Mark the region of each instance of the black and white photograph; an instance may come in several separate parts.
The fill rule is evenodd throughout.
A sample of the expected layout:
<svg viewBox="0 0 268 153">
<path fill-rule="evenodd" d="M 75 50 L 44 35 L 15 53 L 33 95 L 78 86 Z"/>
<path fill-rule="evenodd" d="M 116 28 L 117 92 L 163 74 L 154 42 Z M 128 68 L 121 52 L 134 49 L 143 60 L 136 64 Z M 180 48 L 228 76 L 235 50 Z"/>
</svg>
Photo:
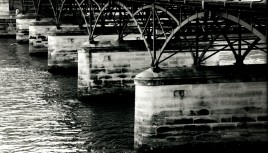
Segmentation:
<svg viewBox="0 0 268 153">
<path fill-rule="evenodd" d="M 225 152 L 266 152 L 268 144 L 268 118 L 267 79 L 268 9 L 267 0 L 0 0 L 0 153 L 151 153 L 210 152 L 214 153 Z"/>
</svg>

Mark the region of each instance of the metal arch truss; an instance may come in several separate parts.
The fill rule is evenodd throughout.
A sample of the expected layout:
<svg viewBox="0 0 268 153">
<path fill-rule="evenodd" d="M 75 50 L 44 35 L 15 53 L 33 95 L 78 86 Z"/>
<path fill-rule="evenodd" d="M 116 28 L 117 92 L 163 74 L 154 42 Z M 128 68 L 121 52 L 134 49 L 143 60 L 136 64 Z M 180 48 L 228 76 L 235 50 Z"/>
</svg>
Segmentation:
<svg viewBox="0 0 268 153">
<path fill-rule="evenodd" d="M 74 0 L 76 3 L 76 7 L 80 10 L 80 14 L 82 18 L 87 29 L 88 35 L 92 36 L 91 35 L 92 32 L 94 21 L 98 20 L 97 19 L 97 17 L 100 13 L 101 7 L 95 0 Z"/>
<path fill-rule="evenodd" d="M 109 1 L 101 1 L 101 9 L 94 19 L 90 33 L 90 40 L 93 41 L 96 36 L 110 33 L 105 33 L 106 31 L 118 34 L 118 39 L 121 40 L 127 35 L 133 33 L 139 34 L 144 41 L 146 47 L 152 59 L 151 66 L 154 70 L 157 70 L 160 64 L 176 54 L 184 52 L 189 52 L 192 54 L 193 62 L 193 66 L 200 66 L 209 58 L 222 51 L 229 51 L 233 53 L 237 65 L 243 65 L 243 61 L 251 51 L 260 50 L 267 53 L 266 36 L 265 34 L 267 26 L 265 13 L 250 9 L 246 11 L 234 10 L 225 8 L 216 10 L 212 8 L 208 8 L 204 9 L 204 5 L 198 6 L 192 5 L 188 5 L 184 3 L 179 3 L 175 5 L 153 3 L 135 3 L 135 1 L 128 1 L 126 4 L 125 1 Z M 162 56 L 165 54 L 169 54 L 166 56 Z M 100 30 L 97 28 L 101 26 Z M 104 30 L 105 28 L 110 30 Z"/>
<path fill-rule="evenodd" d="M 57 28 L 60 28 L 61 22 L 68 22 L 78 24 L 81 29 L 82 27 L 84 22 L 81 13 L 82 5 L 80 5 L 84 2 L 80 2 L 79 4 L 79 0 L 49 0 L 50 4 L 52 8 L 52 13 L 53 11 L 55 21 Z"/>
<path fill-rule="evenodd" d="M 37 19 L 41 19 L 39 18 L 46 17 L 53 18 L 55 22 L 57 28 L 60 28 L 60 25 L 65 22 L 68 23 L 68 22 L 77 24 L 81 27 L 83 26 L 84 22 L 83 15 L 82 17 L 81 12 L 83 12 L 84 6 L 87 3 L 83 1 L 90 1 L 96 2 L 93 0 L 20 0 L 20 2 L 22 9 L 22 14 L 29 13 L 35 14 L 36 18 Z"/>
<path fill-rule="evenodd" d="M 50 5 L 57 27 L 60 27 L 60 21 L 63 15 L 72 12 L 81 27 L 86 26 L 89 36 L 89 40 L 94 41 L 95 36 L 106 34 L 118 34 L 118 39 L 123 40 L 126 35 L 133 34 L 139 34 L 141 39 L 143 39 L 147 50 L 151 56 L 152 61 L 150 66 L 156 71 L 160 64 L 178 53 L 189 52 L 192 54 L 193 62 L 193 66 L 201 66 L 205 60 L 222 51 L 229 51 L 233 53 L 237 65 L 242 65 L 245 58 L 254 50 L 259 50 L 267 53 L 267 13 L 263 7 L 265 5 L 257 2 L 252 3 L 242 2 L 229 2 L 197 1 L 179 0 L 175 2 L 149 1 L 127 0 L 49 0 Z M 40 8 L 48 2 L 47 0 L 21 0 L 23 5 L 30 1 L 34 4 L 34 9 L 38 17 L 41 10 Z"/>
<path fill-rule="evenodd" d="M 160 56 L 158 57 L 156 64 L 159 64 L 167 59 L 172 56 L 179 52 L 186 52 L 191 51 L 194 62 L 193 65 L 196 66 L 201 66 L 204 61 L 209 58 L 221 51 L 231 51 L 233 54 L 237 65 L 243 65 L 243 61 L 250 52 L 256 49 L 263 51 L 267 53 L 266 37 L 263 33 L 258 30 L 263 28 L 267 25 L 260 25 L 254 26 L 252 22 L 249 24 L 245 21 L 237 16 L 232 15 L 227 13 L 207 11 L 203 11 L 190 16 L 182 22 L 181 22 L 179 26 L 174 29 L 172 34 L 166 39 L 164 44 L 159 51 Z M 174 41 L 180 44 L 181 47 L 176 50 L 175 48 L 169 48 L 168 44 L 169 45 L 173 43 Z M 161 55 L 165 53 L 172 53 L 167 58 L 161 59 Z"/>
<path fill-rule="evenodd" d="M 125 5 L 125 4 L 119 1 L 109 1 L 104 3 L 102 8 L 99 13 L 92 28 L 89 39 L 93 41 L 96 36 L 103 34 L 111 34 L 111 32 L 118 34 L 118 40 L 122 40 L 126 35 L 133 34 L 140 34 L 141 39 L 144 41 L 146 48 L 151 56 L 152 61 L 151 66 L 155 65 L 157 57 L 157 53 L 155 50 L 159 48 L 164 40 L 167 39 L 170 34 L 172 34 L 172 30 L 179 25 L 179 20 L 167 9 L 171 9 L 175 10 L 174 6 L 168 6 L 164 7 L 153 4 L 148 5 L 140 4 L 133 3 L 129 5 Z M 101 31 L 98 31 L 98 27 L 100 27 Z"/>
</svg>

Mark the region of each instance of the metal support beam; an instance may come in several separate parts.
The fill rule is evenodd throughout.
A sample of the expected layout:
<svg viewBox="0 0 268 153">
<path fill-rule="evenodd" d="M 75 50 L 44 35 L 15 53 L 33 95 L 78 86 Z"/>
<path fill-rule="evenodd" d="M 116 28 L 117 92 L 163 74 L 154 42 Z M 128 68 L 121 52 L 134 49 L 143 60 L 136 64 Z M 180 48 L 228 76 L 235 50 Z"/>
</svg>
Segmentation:
<svg viewBox="0 0 268 153">
<path fill-rule="evenodd" d="M 153 50 L 152 48 L 153 54 L 153 58 L 152 65 L 151 65 L 153 69 L 153 71 L 157 71 L 158 67 L 158 62 L 156 60 L 157 56 L 156 58 L 156 50 L 155 46 L 156 40 L 156 25 L 155 25 L 156 23 L 155 18 L 156 20 L 155 4 L 153 4 L 152 11 L 152 19 L 153 17 L 152 22 L 153 22 L 152 25 L 153 23 L 152 31 L 153 35 L 152 33 L 153 36 L 152 45 Z"/>
</svg>

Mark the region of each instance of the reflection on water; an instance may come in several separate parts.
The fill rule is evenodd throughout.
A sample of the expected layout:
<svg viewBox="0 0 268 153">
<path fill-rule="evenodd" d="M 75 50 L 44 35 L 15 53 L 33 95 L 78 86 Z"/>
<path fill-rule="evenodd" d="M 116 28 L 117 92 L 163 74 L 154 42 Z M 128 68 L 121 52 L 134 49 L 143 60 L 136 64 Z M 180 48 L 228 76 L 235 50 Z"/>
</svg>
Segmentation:
<svg viewBox="0 0 268 153">
<path fill-rule="evenodd" d="M 133 152 L 134 100 L 132 99 L 123 103 L 114 104 L 107 102 L 95 100 L 87 103 L 82 103 L 76 99 L 76 95 L 77 77 L 68 75 L 53 75 L 47 72 L 47 59 L 39 57 L 32 57 L 28 55 L 28 45 L 16 44 L 14 39 L 0 39 L 0 134 L 0 152 L 14 152 L 27 153 L 31 152 L 35 153 L 42 152 L 127 152 Z"/>
</svg>

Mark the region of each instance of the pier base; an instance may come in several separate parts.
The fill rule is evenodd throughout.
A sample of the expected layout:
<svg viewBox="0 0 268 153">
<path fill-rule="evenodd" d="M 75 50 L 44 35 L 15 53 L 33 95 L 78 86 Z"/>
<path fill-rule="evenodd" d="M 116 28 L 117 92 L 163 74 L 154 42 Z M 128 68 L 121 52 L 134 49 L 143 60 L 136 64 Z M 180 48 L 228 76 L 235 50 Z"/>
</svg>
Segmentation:
<svg viewBox="0 0 268 153">
<path fill-rule="evenodd" d="M 55 28 L 55 24 L 53 20 L 54 19 L 46 18 L 42 18 L 41 20 L 37 20 L 35 19 L 30 22 L 29 27 L 29 54 L 38 54 L 42 53 L 43 54 L 47 54 L 48 52 L 48 32 L 53 28 Z"/>
<path fill-rule="evenodd" d="M 96 96 L 119 96 L 134 95 L 134 86 L 133 79 L 137 73 L 147 68 L 147 63 L 150 58 L 148 57 L 148 53 L 143 51 L 144 52 L 131 51 L 124 46 L 120 46 L 119 42 L 115 41 L 103 41 L 96 44 L 91 44 L 87 43 L 82 46 L 78 51 L 78 94 L 79 98 L 95 97 Z"/>
<path fill-rule="evenodd" d="M 33 14 L 18 14 L 16 17 L 16 28 L 17 30 L 16 35 L 16 39 L 18 43 L 28 43 L 29 41 L 29 29 L 30 21 L 32 21 L 35 17 L 35 15 Z"/>
<path fill-rule="evenodd" d="M 80 46 L 88 40 L 88 35 L 85 29 L 81 29 L 76 25 L 63 25 L 60 30 L 55 28 L 49 31 L 48 36 L 48 70 L 53 73 L 76 73 L 77 75 L 77 61 L 78 57 L 77 52 L 78 47 Z"/>
<path fill-rule="evenodd" d="M 240 151 L 249 147 L 253 149 L 261 144 L 263 148 L 268 142 L 268 138 L 267 134 L 268 130 L 267 89 L 267 73 L 262 71 L 267 67 L 262 65 L 252 65 L 241 68 L 236 68 L 233 66 L 209 67 L 204 67 L 197 70 L 190 68 L 177 68 L 161 69 L 159 73 L 154 73 L 150 68 L 135 77 L 135 123 L 134 138 L 136 150 L 143 152 L 157 152 L 163 151 L 168 152 L 181 150 L 182 151 L 196 151 L 200 152 L 201 147 L 205 152 L 209 146 L 210 152 L 213 146 L 215 150 L 220 149 L 233 151 L 235 148 Z"/>
</svg>

